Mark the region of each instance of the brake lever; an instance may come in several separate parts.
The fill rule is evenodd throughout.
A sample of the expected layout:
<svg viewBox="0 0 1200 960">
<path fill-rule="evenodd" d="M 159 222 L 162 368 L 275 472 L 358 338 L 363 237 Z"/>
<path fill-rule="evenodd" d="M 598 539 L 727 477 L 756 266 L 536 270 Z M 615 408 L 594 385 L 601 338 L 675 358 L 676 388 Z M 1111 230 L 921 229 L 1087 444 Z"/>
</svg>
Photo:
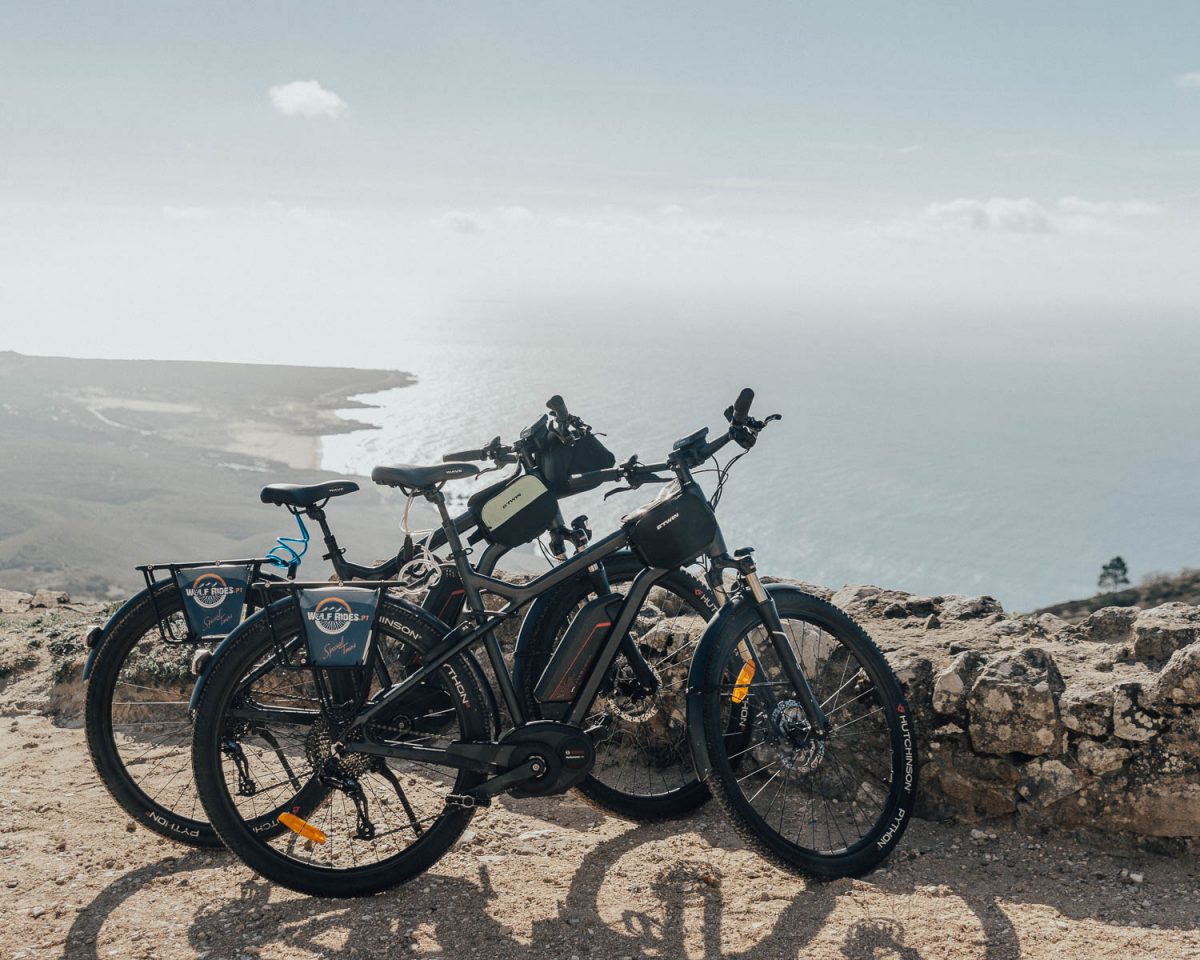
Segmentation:
<svg viewBox="0 0 1200 960">
<path fill-rule="evenodd" d="M 746 422 L 739 424 L 731 424 L 729 435 L 737 444 L 747 451 L 755 445 L 759 433 L 771 422 L 781 420 L 783 415 L 773 413 L 761 421 L 751 418 L 747 418 Z"/>
</svg>

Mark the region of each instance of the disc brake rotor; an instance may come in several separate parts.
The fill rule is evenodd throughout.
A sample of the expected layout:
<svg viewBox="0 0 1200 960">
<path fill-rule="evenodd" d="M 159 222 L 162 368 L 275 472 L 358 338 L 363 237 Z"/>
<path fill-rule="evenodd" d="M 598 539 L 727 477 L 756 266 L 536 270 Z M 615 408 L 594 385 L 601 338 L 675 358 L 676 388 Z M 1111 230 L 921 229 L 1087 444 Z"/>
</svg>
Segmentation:
<svg viewBox="0 0 1200 960">
<path fill-rule="evenodd" d="M 799 701 L 786 700 L 779 703 L 771 715 L 774 723 L 786 739 L 778 744 L 780 760 L 785 768 L 801 773 L 807 773 L 817 768 L 823 760 L 825 749 L 824 740 L 812 736 L 812 728 Z"/>
</svg>

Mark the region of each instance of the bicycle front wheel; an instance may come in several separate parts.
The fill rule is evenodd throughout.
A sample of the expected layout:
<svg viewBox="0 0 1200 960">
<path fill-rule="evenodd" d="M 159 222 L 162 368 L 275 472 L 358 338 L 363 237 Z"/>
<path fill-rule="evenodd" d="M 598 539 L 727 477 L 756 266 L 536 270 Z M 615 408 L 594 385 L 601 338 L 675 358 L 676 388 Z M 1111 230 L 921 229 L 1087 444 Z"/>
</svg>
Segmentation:
<svg viewBox="0 0 1200 960">
<path fill-rule="evenodd" d="M 896 846 L 914 811 L 918 773 L 914 727 L 900 685 L 873 640 L 844 612 L 793 587 L 770 587 L 787 640 L 776 647 L 755 604 L 744 600 L 720 632 L 705 638 L 698 652 L 695 673 L 702 699 L 701 724 L 711 770 L 707 782 L 740 836 L 755 850 L 784 868 L 819 880 L 862 875 L 880 864 Z M 781 656 L 791 655 L 803 671 L 831 727 L 823 734 L 811 728 L 796 689 L 784 674 Z"/>
</svg>

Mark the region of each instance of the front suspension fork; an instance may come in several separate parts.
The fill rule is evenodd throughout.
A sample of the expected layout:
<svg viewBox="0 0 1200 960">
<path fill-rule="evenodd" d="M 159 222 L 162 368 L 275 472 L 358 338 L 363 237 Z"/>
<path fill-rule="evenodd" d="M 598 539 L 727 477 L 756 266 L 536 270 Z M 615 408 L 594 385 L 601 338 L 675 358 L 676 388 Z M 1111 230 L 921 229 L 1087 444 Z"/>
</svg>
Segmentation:
<svg viewBox="0 0 1200 960">
<path fill-rule="evenodd" d="M 820 737 L 828 734 L 832 726 L 815 695 L 785 631 L 774 600 L 763 587 L 751 564 L 748 569 L 743 569 L 742 578 L 745 588 L 755 603 L 786 678 L 791 685 L 811 727 Z M 775 708 L 779 705 L 770 684 L 763 684 L 762 693 L 770 708 L 768 722 L 775 728 Z M 743 646 L 749 653 L 758 675 L 767 676 L 752 643 L 746 640 Z"/>
</svg>

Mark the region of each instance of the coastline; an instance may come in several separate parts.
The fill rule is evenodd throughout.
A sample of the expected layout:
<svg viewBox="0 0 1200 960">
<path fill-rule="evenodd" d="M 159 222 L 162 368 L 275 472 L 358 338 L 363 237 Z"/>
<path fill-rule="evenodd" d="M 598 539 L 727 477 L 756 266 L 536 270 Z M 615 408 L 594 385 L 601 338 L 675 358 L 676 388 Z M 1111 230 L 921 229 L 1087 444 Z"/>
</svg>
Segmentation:
<svg viewBox="0 0 1200 960">
<path fill-rule="evenodd" d="M 137 587 L 142 577 L 132 569 L 137 563 L 259 554 L 292 524 L 289 517 L 259 502 L 258 489 L 268 482 L 313 482 L 334 476 L 320 469 L 322 437 L 378 428 L 352 414 L 370 408 L 369 395 L 413 384 L 415 378 L 401 371 L 179 361 L 97 360 L 28 356 L 0 350 L 0 483 L 13 507 L 0 524 L 0 579 L 20 589 L 63 588 L 82 596 L 108 597 Z M 390 527 L 369 514 L 386 498 L 370 483 L 360 493 L 337 504 L 337 532 L 355 555 L 369 561 L 394 551 Z"/>
</svg>

